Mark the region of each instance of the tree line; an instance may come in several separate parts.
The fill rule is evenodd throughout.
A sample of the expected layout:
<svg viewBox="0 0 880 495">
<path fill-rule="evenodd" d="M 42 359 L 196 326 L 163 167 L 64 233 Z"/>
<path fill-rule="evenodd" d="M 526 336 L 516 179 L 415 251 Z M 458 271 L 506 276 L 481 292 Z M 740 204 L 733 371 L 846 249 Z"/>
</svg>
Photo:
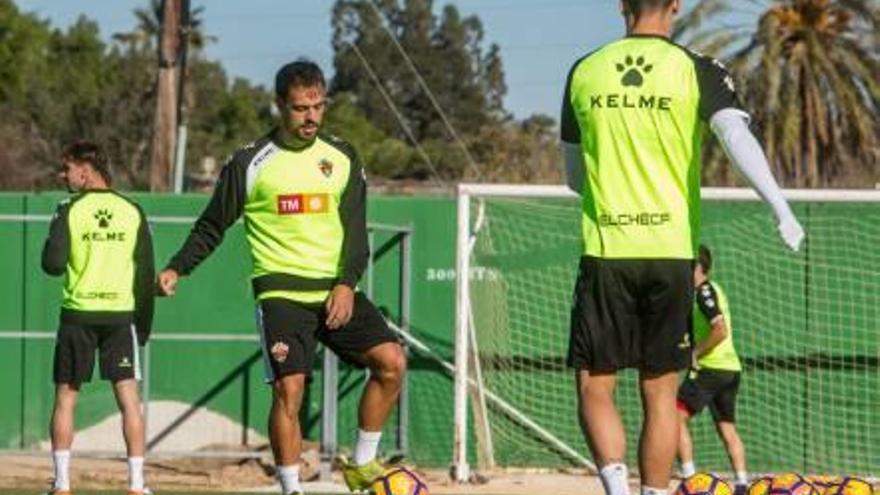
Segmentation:
<svg viewBox="0 0 880 495">
<path fill-rule="evenodd" d="M 330 105 L 325 120 L 328 130 L 355 143 L 373 180 L 405 180 L 443 184 L 462 179 L 554 182 L 560 180 L 553 118 L 537 115 L 519 122 L 503 109 L 504 75 L 498 46 L 483 47 L 484 30 L 478 18 L 461 16 L 455 7 L 447 6 L 436 16 L 430 0 L 385 1 L 377 11 L 369 6 L 370 2 L 339 0 L 333 10 L 334 77 L 329 84 Z M 156 0 L 134 12 L 139 25 L 131 33 L 114 33 L 111 41 L 103 41 L 98 25 L 83 15 L 65 30 L 20 9 L 10 0 L 0 0 L 0 113 L 0 189 L 34 190 L 53 186 L 63 145 L 75 139 L 92 139 L 102 144 L 108 152 L 117 187 L 138 190 L 149 189 L 149 150 L 156 99 L 157 43 L 161 8 Z M 219 62 L 207 59 L 202 50 L 211 40 L 196 19 L 191 39 L 185 96 L 188 113 L 187 172 L 199 177 L 205 159 L 221 162 L 234 150 L 273 127 L 273 91 L 242 78 L 231 78 Z M 402 59 L 404 51 L 432 93 L 430 97 L 418 85 Z M 388 33 L 398 34 L 402 51 L 396 50 Z"/>
<path fill-rule="evenodd" d="M 329 84 L 328 130 L 356 144 L 372 179 L 441 185 L 461 180 L 561 183 L 556 123 L 553 117 L 540 114 L 517 120 L 502 105 L 507 91 L 501 46 L 486 43 L 484 27 L 478 16 L 463 16 L 453 4 L 436 9 L 433 0 L 336 0 L 332 13 L 333 77 Z M 770 1 L 743 30 L 719 29 L 732 5 L 724 0 L 702 0 L 681 20 L 675 37 L 729 62 L 747 108 L 753 110 L 755 128 L 783 185 L 799 187 L 835 186 L 872 187 L 878 180 L 880 157 L 878 26 L 880 15 L 876 0 L 800 0 Z M 149 189 L 149 160 L 156 98 L 157 46 L 161 5 L 155 0 L 134 12 L 138 25 L 131 33 L 116 33 L 106 42 L 96 23 L 84 16 L 64 30 L 19 9 L 11 0 L 0 1 L 0 189 L 34 190 L 53 185 L 61 147 L 71 140 L 85 138 L 100 142 L 108 151 L 117 187 L 139 190 Z M 230 77 L 220 62 L 207 59 L 202 48 L 213 39 L 205 34 L 199 9 L 195 10 L 184 96 L 188 112 L 187 172 L 198 179 L 206 162 L 222 162 L 233 150 L 267 131 L 274 123 L 271 90 L 241 78 Z M 738 180 L 725 165 L 720 149 L 708 139 L 703 167 L 704 184 L 734 185 Z"/>
</svg>

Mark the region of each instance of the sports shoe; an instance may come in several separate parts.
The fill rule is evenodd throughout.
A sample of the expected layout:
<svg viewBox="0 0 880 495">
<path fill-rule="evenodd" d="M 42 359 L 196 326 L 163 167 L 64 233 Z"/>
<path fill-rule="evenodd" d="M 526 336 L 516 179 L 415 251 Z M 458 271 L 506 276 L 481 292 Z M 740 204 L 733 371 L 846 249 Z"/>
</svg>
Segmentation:
<svg viewBox="0 0 880 495">
<path fill-rule="evenodd" d="M 72 494 L 71 490 L 62 490 L 56 489 L 53 487 L 44 492 L 44 495 L 72 495 Z"/>
<path fill-rule="evenodd" d="M 350 491 L 355 492 L 360 492 L 368 490 L 371 484 L 377 479 L 383 476 L 387 469 L 375 459 L 359 467 L 345 457 L 340 457 L 339 461 L 341 466 L 344 480 Z"/>
<path fill-rule="evenodd" d="M 748 489 L 748 485 L 742 484 L 735 484 L 734 491 L 734 495 L 746 495 Z"/>
<path fill-rule="evenodd" d="M 142 490 L 133 490 L 129 489 L 127 493 L 127 495 L 153 495 L 153 492 L 148 488 L 146 487 Z"/>
</svg>

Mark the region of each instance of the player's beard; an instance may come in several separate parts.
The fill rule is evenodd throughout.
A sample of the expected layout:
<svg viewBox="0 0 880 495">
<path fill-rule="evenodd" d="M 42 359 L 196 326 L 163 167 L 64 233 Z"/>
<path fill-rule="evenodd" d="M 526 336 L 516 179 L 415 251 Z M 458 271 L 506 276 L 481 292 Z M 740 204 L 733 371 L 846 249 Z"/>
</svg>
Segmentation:
<svg viewBox="0 0 880 495">
<path fill-rule="evenodd" d="M 311 120 L 305 122 L 301 125 L 297 126 L 292 122 L 287 122 L 282 128 L 282 135 L 280 136 L 285 145 L 295 149 L 302 149 L 310 146 L 316 139 L 321 127 L 320 123 Z M 314 130 L 308 135 L 304 135 L 302 131 L 305 126 L 312 126 Z"/>
<path fill-rule="evenodd" d="M 296 130 L 295 134 L 298 139 L 304 142 L 312 142 L 316 138 L 321 126 L 320 122 L 312 121 L 307 121 Z"/>
</svg>

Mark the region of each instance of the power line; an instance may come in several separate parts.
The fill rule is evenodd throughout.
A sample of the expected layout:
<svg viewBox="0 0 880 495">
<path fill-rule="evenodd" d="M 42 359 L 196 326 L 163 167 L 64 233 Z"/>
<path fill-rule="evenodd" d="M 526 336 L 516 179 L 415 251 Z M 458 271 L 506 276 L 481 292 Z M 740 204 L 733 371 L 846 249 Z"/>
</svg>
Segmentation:
<svg viewBox="0 0 880 495">
<path fill-rule="evenodd" d="M 401 45 L 392 31 L 388 28 L 387 23 L 382 22 L 383 29 L 387 34 L 403 57 L 407 65 L 416 77 L 417 81 L 431 102 L 454 141 L 462 150 L 466 158 L 471 169 L 475 172 L 478 179 L 482 177 L 482 172 L 477 165 L 473 157 L 454 127 L 439 104 L 436 98 L 419 71 L 406 51 Z M 373 1 L 366 2 L 374 11 L 381 20 L 385 18 Z"/>
<path fill-rule="evenodd" d="M 403 130 L 415 147 L 417 151 L 429 167 L 432 173 L 431 177 L 436 185 L 443 185 L 436 168 L 429 156 L 423 149 L 418 141 L 415 137 L 405 119 L 390 96 L 385 90 L 380 80 L 370 64 L 356 45 L 352 43 L 346 43 L 351 47 L 362 63 L 382 96 L 401 126 Z"/>
</svg>

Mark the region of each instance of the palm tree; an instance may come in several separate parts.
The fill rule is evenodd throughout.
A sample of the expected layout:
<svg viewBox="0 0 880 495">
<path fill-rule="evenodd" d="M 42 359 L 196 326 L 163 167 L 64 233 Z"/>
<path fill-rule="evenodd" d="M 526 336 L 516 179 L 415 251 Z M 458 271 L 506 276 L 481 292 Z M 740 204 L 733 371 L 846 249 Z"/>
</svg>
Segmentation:
<svg viewBox="0 0 880 495">
<path fill-rule="evenodd" d="M 133 12 L 138 24 L 132 32 L 117 33 L 112 36 L 114 40 L 130 46 L 151 49 L 157 43 L 162 23 L 163 11 L 162 0 L 150 0 L 148 7 L 135 8 Z M 191 9 L 188 36 L 188 48 L 198 54 L 208 43 L 216 42 L 216 37 L 203 33 L 203 22 L 204 6 L 199 6 Z"/>
<path fill-rule="evenodd" d="M 880 54 L 878 47 L 880 23 L 880 1 L 871 0 L 702 0 L 679 20 L 673 37 L 690 47 L 726 61 L 739 86 L 740 97 L 753 116 L 757 131 L 776 174 L 787 186 L 800 187 L 840 186 L 875 187 L 880 159 Z M 706 172 L 713 175 L 719 171 L 720 153 L 716 147 L 707 147 Z M 721 176 L 721 182 L 730 182 L 730 177 Z M 706 176 L 711 181 L 720 177 Z"/>
</svg>

